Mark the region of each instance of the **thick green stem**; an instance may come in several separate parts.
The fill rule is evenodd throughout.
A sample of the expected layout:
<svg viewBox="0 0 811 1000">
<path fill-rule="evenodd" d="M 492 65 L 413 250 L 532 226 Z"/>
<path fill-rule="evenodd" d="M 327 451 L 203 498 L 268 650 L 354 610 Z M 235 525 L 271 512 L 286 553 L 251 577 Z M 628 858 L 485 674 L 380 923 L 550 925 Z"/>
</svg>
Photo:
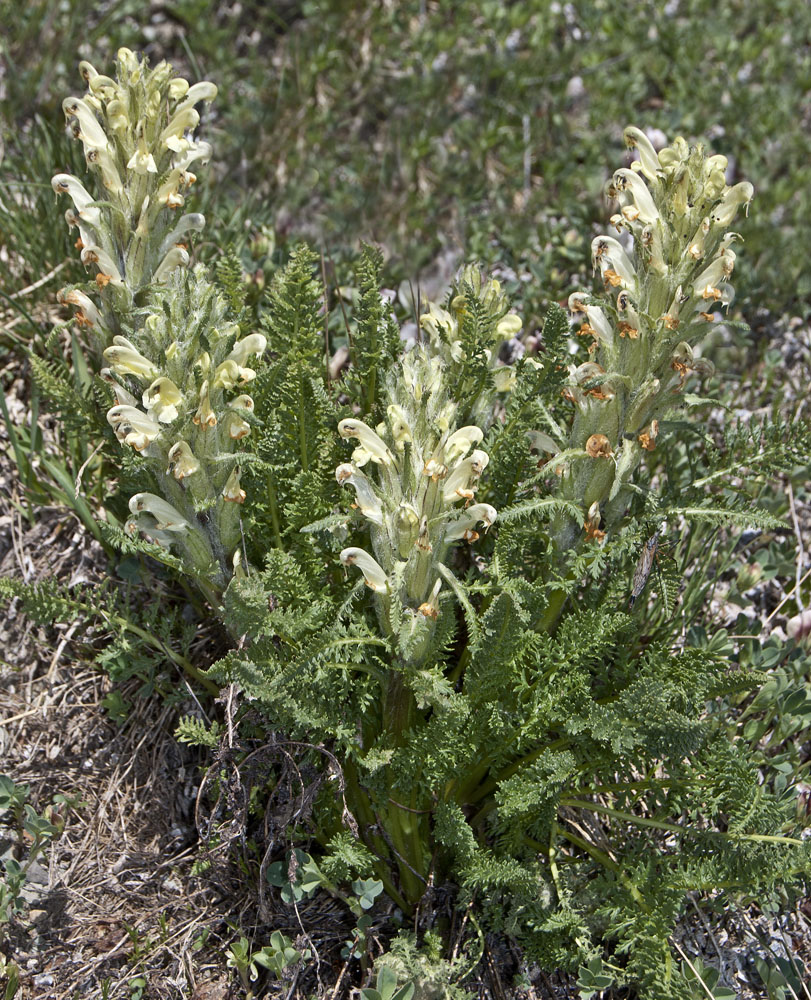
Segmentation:
<svg viewBox="0 0 811 1000">
<path fill-rule="evenodd" d="M 409 902 L 416 904 L 425 892 L 427 870 L 426 861 L 427 851 L 422 832 L 419 812 L 416 808 L 416 793 L 412 793 L 410 806 L 405 808 L 396 801 L 396 795 L 390 795 L 390 803 L 382 819 L 383 826 L 391 839 L 398 866 L 401 886 Z M 384 729 L 395 744 L 400 746 L 412 724 L 416 708 L 413 696 L 407 688 L 399 671 L 391 671 L 384 706 Z"/>
</svg>

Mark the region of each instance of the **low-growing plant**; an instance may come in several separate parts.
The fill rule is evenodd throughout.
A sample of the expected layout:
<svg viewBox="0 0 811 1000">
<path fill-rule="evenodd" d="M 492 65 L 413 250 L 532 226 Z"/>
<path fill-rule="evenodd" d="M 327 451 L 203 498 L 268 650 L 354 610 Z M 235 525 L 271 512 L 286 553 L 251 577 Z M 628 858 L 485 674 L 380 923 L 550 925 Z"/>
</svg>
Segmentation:
<svg viewBox="0 0 811 1000">
<path fill-rule="evenodd" d="M 90 165 L 90 191 L 75 178 L 57 174 L 53 185 L 73 199 L 68 221 L 79 228 L 83 262 L 97 270 L 94 282 L 60 295 L 75 306 L 94 380 L 80 405 L 107 413 L 107 448 L 118 442 L 121 474 L 105 507 L 104 538 L 131 554 L 153 557 L 198 589 L 234 640 L 206 677 L 243 693 L 245 714 L 328 754 L 338 768 L 293 836 L 308 837 L 319 862 L 301 849 L 267 869 L 267 878 L 291 903 L 321 887 L 343 899 L 359 920 L 345 954 L 365 961 L 369 909 L 381 890 L 409 917 L 430 905 L 438 886 L 451 886 L 490 931 L 510 935 L 538 963 L 580 972 L 584 990 L 633 983 L 649 998 L 691 998 L 695 984 L 671 955 L 670 934 L 689 890 L 759 891 L 808 873 L 809 843 L 793 836 L 797 797 L 792 783 L 773 780 L 772 761 L 738 733 L 727 699 L 749 696 L 767 675 L 749 643 L 699 633 L 707 570 L 693 561 L 687 582 L 668 540 L 713 536 L 719 525 L 782 527 L 778 517 L 751 504 L 745 475 L 791 466 L 811 445 L 807 426 L 795 421 L 788 441 L 769 429 L 706 448 L 690 412 L 712 398 L 695 391 L 713 372 L 700 347 L 731 306 L 737 234 L 730 228 L 754 196 L 750 183 L 726 184 L 726 159 L 677 139 L 657 152 L 638 128 L 624 133 L 638 160 L 612 174 L 615 236 L 597 236 L 591 247 L 601 287 L 570 296 L 576 344 L 570 346 L 570 318 L 553 302 L 532 352 L 500 283 L 469 264 L 458 274 L 443 304 L 428 303 L 409 341 L 380 295 L 382 254 L 365 246 L 356 269 L 357 300 L 341 337 L 327 323 L 317 255 L 301 247 L 274 278 L 262 311 L 261 331 L 247 329 L 241 275 L 232 256 L 211 273 L 175 244 L 203 223 L 194 215 L 173 219 L 190 184 L 188 166 L 204 146 L 191 135 L 212 84 L 188 84 L 122 50 L 114 80 L 83 63 L 90 94 L 64 104 Z M 242 939 L 228 957 L 249 991 L 260 963 L 276 971 L 290 947 L 282 937 L 271 958 Z M 52 588 L 7 584 L 3 587 L 40 611 L 70 604 Z M 347 832 L 360 843 L 370 871 L 352 871 L 340 855 Z M 60 370 L 38 363 L 41 387 L 65 401 Z M 210 745 L 219 733 L 186 718 L 182 738 Z M 346 893 L 324 871 L 360 876 Z M 401 939 L 403 953 L 416 968 L 418 947 Z M 115 522 L 123 505 L 132 513 L 122 530 Z"/>
<path fill-rule="evenodd" d="M 44 853 L 54 836 L 58 834 L 64 825 L 64 818 L 50 809 L 45 811 L 50 815 L 40 815 L 28 801 L 29 787 L 17 784 L 5 775 L 0 775 L 0 821 L 3 826 L 9 825 L 14 838 L 12 843 L 4 852 L 4 856 L 0 862 L 0 941 L 5 935 L 5 925 L 22 916 L 27 911 L 28 901 L 25 893 L 31 868 Z M 57 807 L 65 805 L 64 797 L 60 797 Z"/>
<path fill-rule="evenodd" d="M 253 949 L 247 938 L 243 937 L 229 947 L 227 966 L 236 970 L 245 989 L 247 1000 L 251 1000 L 254 995 L 254 983 L 259 979 L 259 967 L 264 968 L 279 981 L 287 979 L 295 966 L 309 958 L 312 953 L 307 949 L 300 951 L 294 947 L 292 941 L 279 931 L 273 931 L 270 936 L 270 943 L 259 949 Z"/>
</svg>

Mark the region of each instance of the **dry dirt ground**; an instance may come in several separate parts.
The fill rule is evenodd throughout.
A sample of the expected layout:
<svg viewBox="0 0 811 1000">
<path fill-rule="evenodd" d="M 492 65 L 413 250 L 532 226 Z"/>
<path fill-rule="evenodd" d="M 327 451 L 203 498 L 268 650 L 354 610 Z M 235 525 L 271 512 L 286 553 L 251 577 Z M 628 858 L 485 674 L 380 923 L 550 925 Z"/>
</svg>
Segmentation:
<svg viewBox="0 0 811 1000">
<path fill-rule="evenodd" d="M 206 753 L 179 744 L 173 735 L 179 715 L 196 710 L 194 695 L 168 660 L 165 673 L 179 693 L 173 700 L 140 696 L 138 679 L 114 686 L 92 663 L 92 651 L 104 646 L 105 636 L 81 622 L 44 628 L 31 625 L 14 602 L 0 610 L 0 773 L 29 788 L 28 801 L 42 814 L 60 794 L 68 798 L 49 815 L 62 827 L 48 851 L 30 868 L 24 916 L 0 927 L 0 953 L 18 965 L 21 981 L 17 997 L 23 1000 L 94 1000 L 98 998 L 223 1000 L 247 995 L 226 962 L 228 945 L 244 934 L 265 943 L 273 929 L 282 930 L 302 948 L 309 947 L 319 959 L 285 983 L 263 982 L 256 996 L 294 999 L 313 996 L 334 1000 L 356 996 L 357 970 L 339 956 L 353 923 L 342 907 L 321 893 L 295 913 L 256 891 L 255 867 L 245 868 L 252 853 L 238 822 L 224 850 L 214 850 L 202 837 L 217 806 L 202 786 Z M 50 576 L 74 585 L 98 586 L 106 571 L 104 554 L 72 516 L 59 508 L 40 508 L 31 524 L 20 511 L 20 489 L 4 435 L 0 431 L 0 575 L 31 581 Z M 766 997 L 751 969 L 757 955 L 799 955 L 811 969 L 811 903 L 799 899 L 781 919 L 771 919 L 756 907 L 707 915 L 695 902 L 677 936 L 677 947 L 725 969 L 743 997 Z M 470 995 L 491 999 L 562 1000 L 579 996 L 571 980 L 529 968 L 533 988 L 515 995 L 508 983 L 521 964 L 505 943 L 488 939 L 479 979 Z M 3 377 L 13 420 L 28 419 L 24 382 L 13 369 Z M 0 855 L 25 856 L 27 845 L 7 815 L 0 820 Z M 241 775 L 230 784 L 228 807 L 232 815 L 245 817 L 251 782 L 262 777 Z M 256 824 L 272 847 L 275 817 L 267 815 Z M 195 647 L 204 667 L 211 638 L 202 633 Z M 130 709 L 118 715 L 108 696 L 115 689 Z M 809 510 L 799 510 L 800 528 L 811 538 Z M 257 748 L 259 762 L 276 751 L 272 747 Z M 786 1000 L 811 1000 L 808 988 L 802 996 L 786 992 Z M 228 771 L 231 763 L 222 756 L 217 763 Z"/>
</svg>

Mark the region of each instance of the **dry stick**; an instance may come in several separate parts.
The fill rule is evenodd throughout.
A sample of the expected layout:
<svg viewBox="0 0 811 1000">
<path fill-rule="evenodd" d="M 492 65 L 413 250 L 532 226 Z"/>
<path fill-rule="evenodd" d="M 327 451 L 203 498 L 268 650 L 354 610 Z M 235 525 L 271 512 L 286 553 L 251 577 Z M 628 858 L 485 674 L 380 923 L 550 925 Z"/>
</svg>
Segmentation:
<svg viewBox="0 0 811 1000">
<path fill-rule="evenodd" d="M 23 297 L 34 291 L 49 281 L 66 266 L 68 260 L 64 260 L 48 273 L 32 284 L 9 295 L 9 298 L 13 300 Z"/>
<path fill-rule="evenodd" d="M 797 972 L 796 964 L 790 948 L 790 939 L 788 939 L 784 929 L 781 926 L 780 933 L 788 959 L 791 964 L 793 970 Z M 811 999 L 811 993 L 805 981 L 801 981 L 801 985 L 806 998 Z"/>
<path fill-rule="evenodd" d="M 740 912 L 746 923 L 748 923 L 755 937 L 764 949 L 776 958 L 777 954 L 771 944 L 767 942 L 757 927 L 747 911 L 741 909 Z M 789 982 L 785 983 L 790 992 L 793 1000 L 801 1000 Z M 808 994 L 807 988 L 803 987 L 807 996 Z M 789 959 L 791 959 L 790 951 L 789 954 Z"/>
<path fill-rule="evenodd" d="M 713 944 L 717 953 L 719 960 L 719 968 L 722 975 L 724 975 L 726 964 L 715 935 L 709 922 L 701 910 L 693 895 L 688 893 L 688 897 L 700 921 Z"/>
<path fill-rule="evenodd" d="M 202 706 L 197 696 L 185 676 L 181 677 L 190 695 L 196 704 L 202 715 L 202 716 L 206 723 L 210 725 L 210 719 L 205 710 Z"/>
<path fill-rule="evenodd" d="M 78 627 L 79 623 L 75 621 L 65 632 L 60 640 L 52 658 L 46 677 L 47 681 L 51 681 L 56 671 L 62 653 L 65 647 L 71 639 Z"/>
<path fill-rule="evenodd" d="M 319 992 L 323 992 L 323 984 L 320 973 L 321 967 L 321 961 L 319 952 L 311 935 L 305 928 L 302 921 L 297 901 L 293 895 L 292 903 L 300 929 L 304 938 L 310 944 L 315 960 L 315 969 Z M 350 953 L 350 957 L 347 961 L 347 966 L 352 957 Z"/>
<path fill-rule="evenodd" d="M 18 721 L 35 714 L 40 711 L 44 712 L 51 708 L 56 707 L 53 705 L 36 705 L 36 706 L 26 711 L 5 719 L 0 719 L 0 727 L 4 727 L 14 722 Z"/>
<path fill-rule="evenodd" d="M 678 943 L 674 940 L 672 943 L 675 948 L 689 967 L 695 976 L 698 982 L 710 1000 L 714 1000 L 714 993 L 709 989 L 701 976 L 698 972 L 693 964 Z"/>
<path fill-rule="evenodd" d="M 765 621 L 764 625 L 769 623 L 780 610 L 788 601 L 798 586 L 802 584 L 811 574 L 811 569 L 809 569 L 795 585 L 770 614 Z"/>
<path fill-rule="evenodd" d="M 800 579 L 802 571 L 804 550 L 803 549 L 803 541 L 796 510 L 795 501 L 790 478 L 787 482 L 787 491 L 790 511 L 795 533 L 798 543 L 798 549 L 796 561 L 796 574 L 795 578 L 796 602 L 801 613 L 805 608 L 802 598 L 800 588 Z"/>
<path fill-rule="evenodd" d="M 104 445 L 104 440 L 102 440 L 91 453 L 79 469 L 74 484 L 74 493 L 75 499 L 79 500 L 79 494 L 82 476 L 91 461 Z"/>
<path fill-rule="evenodd" d="M 335 1000 L 338 995 L 338 990 L 341 984 L 348 967 L 350 959 L 347 959 L 342 969 L 339 977 L 336 983 L 333 991 L 331 995 L 330 1000 Z"/>
</svg>

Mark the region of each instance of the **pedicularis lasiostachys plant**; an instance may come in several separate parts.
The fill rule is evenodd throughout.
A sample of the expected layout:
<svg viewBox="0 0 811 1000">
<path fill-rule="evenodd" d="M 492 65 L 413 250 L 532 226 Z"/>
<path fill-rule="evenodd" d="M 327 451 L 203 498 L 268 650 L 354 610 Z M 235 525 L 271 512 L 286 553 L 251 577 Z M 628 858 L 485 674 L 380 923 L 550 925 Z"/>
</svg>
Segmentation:
<svg viewBox="0 0 811 1000">
<path fill-rule="evenodd" d="M 785 837 L 794 807 L 752 764 L 743 741 L 730 739 L 722 695 L 754 687 L 759 676 L 707 647 L 686 648 L 683 623 L 666 617 L 653 630 L 627 603 L 634 563 L 656 524 L 681 517 L 776 523 L 723 497 L 671 497 L 658 449 L 679 426 L 667 412 L 685 407 L 687 379 L 709 372 L 699 343 L 731 296 L 733 220 L 753 190 L 725 184 L 725 161 L 678 140 L 657 154 L 638 129 L 625 132 L 640 159 L 612 179 L 618 237 L 600 236 L 592 248 L 605 290 L 571 297 L 583 358 L 569 368 L 568 318 L 557 305 L 549 309 L 538 355 L 523 357 L 522 324 L 496 280 L 463 268 L 443 305 L 431 304 L 419 321 L 416 342 L 405 344 L 378 290 L 383 256 L 365 247 L 357 269 L 358 305 L 347 321 L 346 345 L 330 341 L 314 254 L 302 248 L 273 280 L 258 332 L 242 328 L 233 274 L 215 281 L 200 266 L 188 271 L 172 223 L 195 144 L 196 100 L 214 95 L 210 86 L 178 84 L 166 67 L 149 68 L 124 51 L 115 83 L 87 68 L 91 97 L 66 104 L 94 167 L 92 195 L 68 179 L 88 263 L 99 267 L 101 308 L 77 301 L 103 353 L 103 377 L 112 390 L 106 417 L 126 454 L 131 526 L 176 554 L 240 643 L 209 672 L 217 681 L 238 685 L 270 728 L 325 747 L 341 769 L 340 795 L 323 790 L 302 833 L 321 845 L 326 865 L 379 879 L 403 911 L 427 910 L 436 885 L 453 882 L 462 896 L 476 899 L 489 928 L 509 933 L 546 966 L 591 964 L 609 947 L 617 957 L 607 967 L 616 980 L 643 983 L 652 998 L 690 996 L 671 963 L 668 936 L 689 889 L 763 889 L 809 868 L 808 845 Z M 328 355 L 340 345 L 349 367 L 330 377 Z"/>
<path fill-rule="evenodd" d="M 128 500 L 131 516 L 124 527 L 131 534 L 140 531 L 157 544 L 175 551 L 209 596 L 216 601 L 240 559 L 239 506 L 245 499 L 237 453 L 249 432 L 253 401 L 244 388 L 256 377 L 250 359 L 263 353 L 267 340 L 259 332 L 242 336 L 225 294 L 200 266 L 187 271 L 189 234 L 202 229 L 206 220 L 200 213 L 179 214 L 195 178 L 189 167 L 210 158 L 211 146 L 192 137 L 200 116 L 195 106 L 216 97 L 216 87 L 207 81 L 190 85 L 163 62 L 151 69 L 126 49 L 119 50 L 115 79 L 100 74 L 87 61 L 79 65 L 89 90 L 84 97 L 69 97 L 62 103 L 70 129 L 83 146 L 89 170 L 89 189 L 76 177 L 57 173 L 51 182 L 56 192 L 69 194 L 73 204 L 65 219 L 78 229 L 82 262 L 96 272 L 93 286 L 61 290 L 59 300 L 77 306 L 76 322 L 90 332 L 91 347 L 101 354 L 99 374 L 114 395 L 105 417 L 120 444 L 138 454 L 134 475 L 144 486 Z"/>
</svg>

